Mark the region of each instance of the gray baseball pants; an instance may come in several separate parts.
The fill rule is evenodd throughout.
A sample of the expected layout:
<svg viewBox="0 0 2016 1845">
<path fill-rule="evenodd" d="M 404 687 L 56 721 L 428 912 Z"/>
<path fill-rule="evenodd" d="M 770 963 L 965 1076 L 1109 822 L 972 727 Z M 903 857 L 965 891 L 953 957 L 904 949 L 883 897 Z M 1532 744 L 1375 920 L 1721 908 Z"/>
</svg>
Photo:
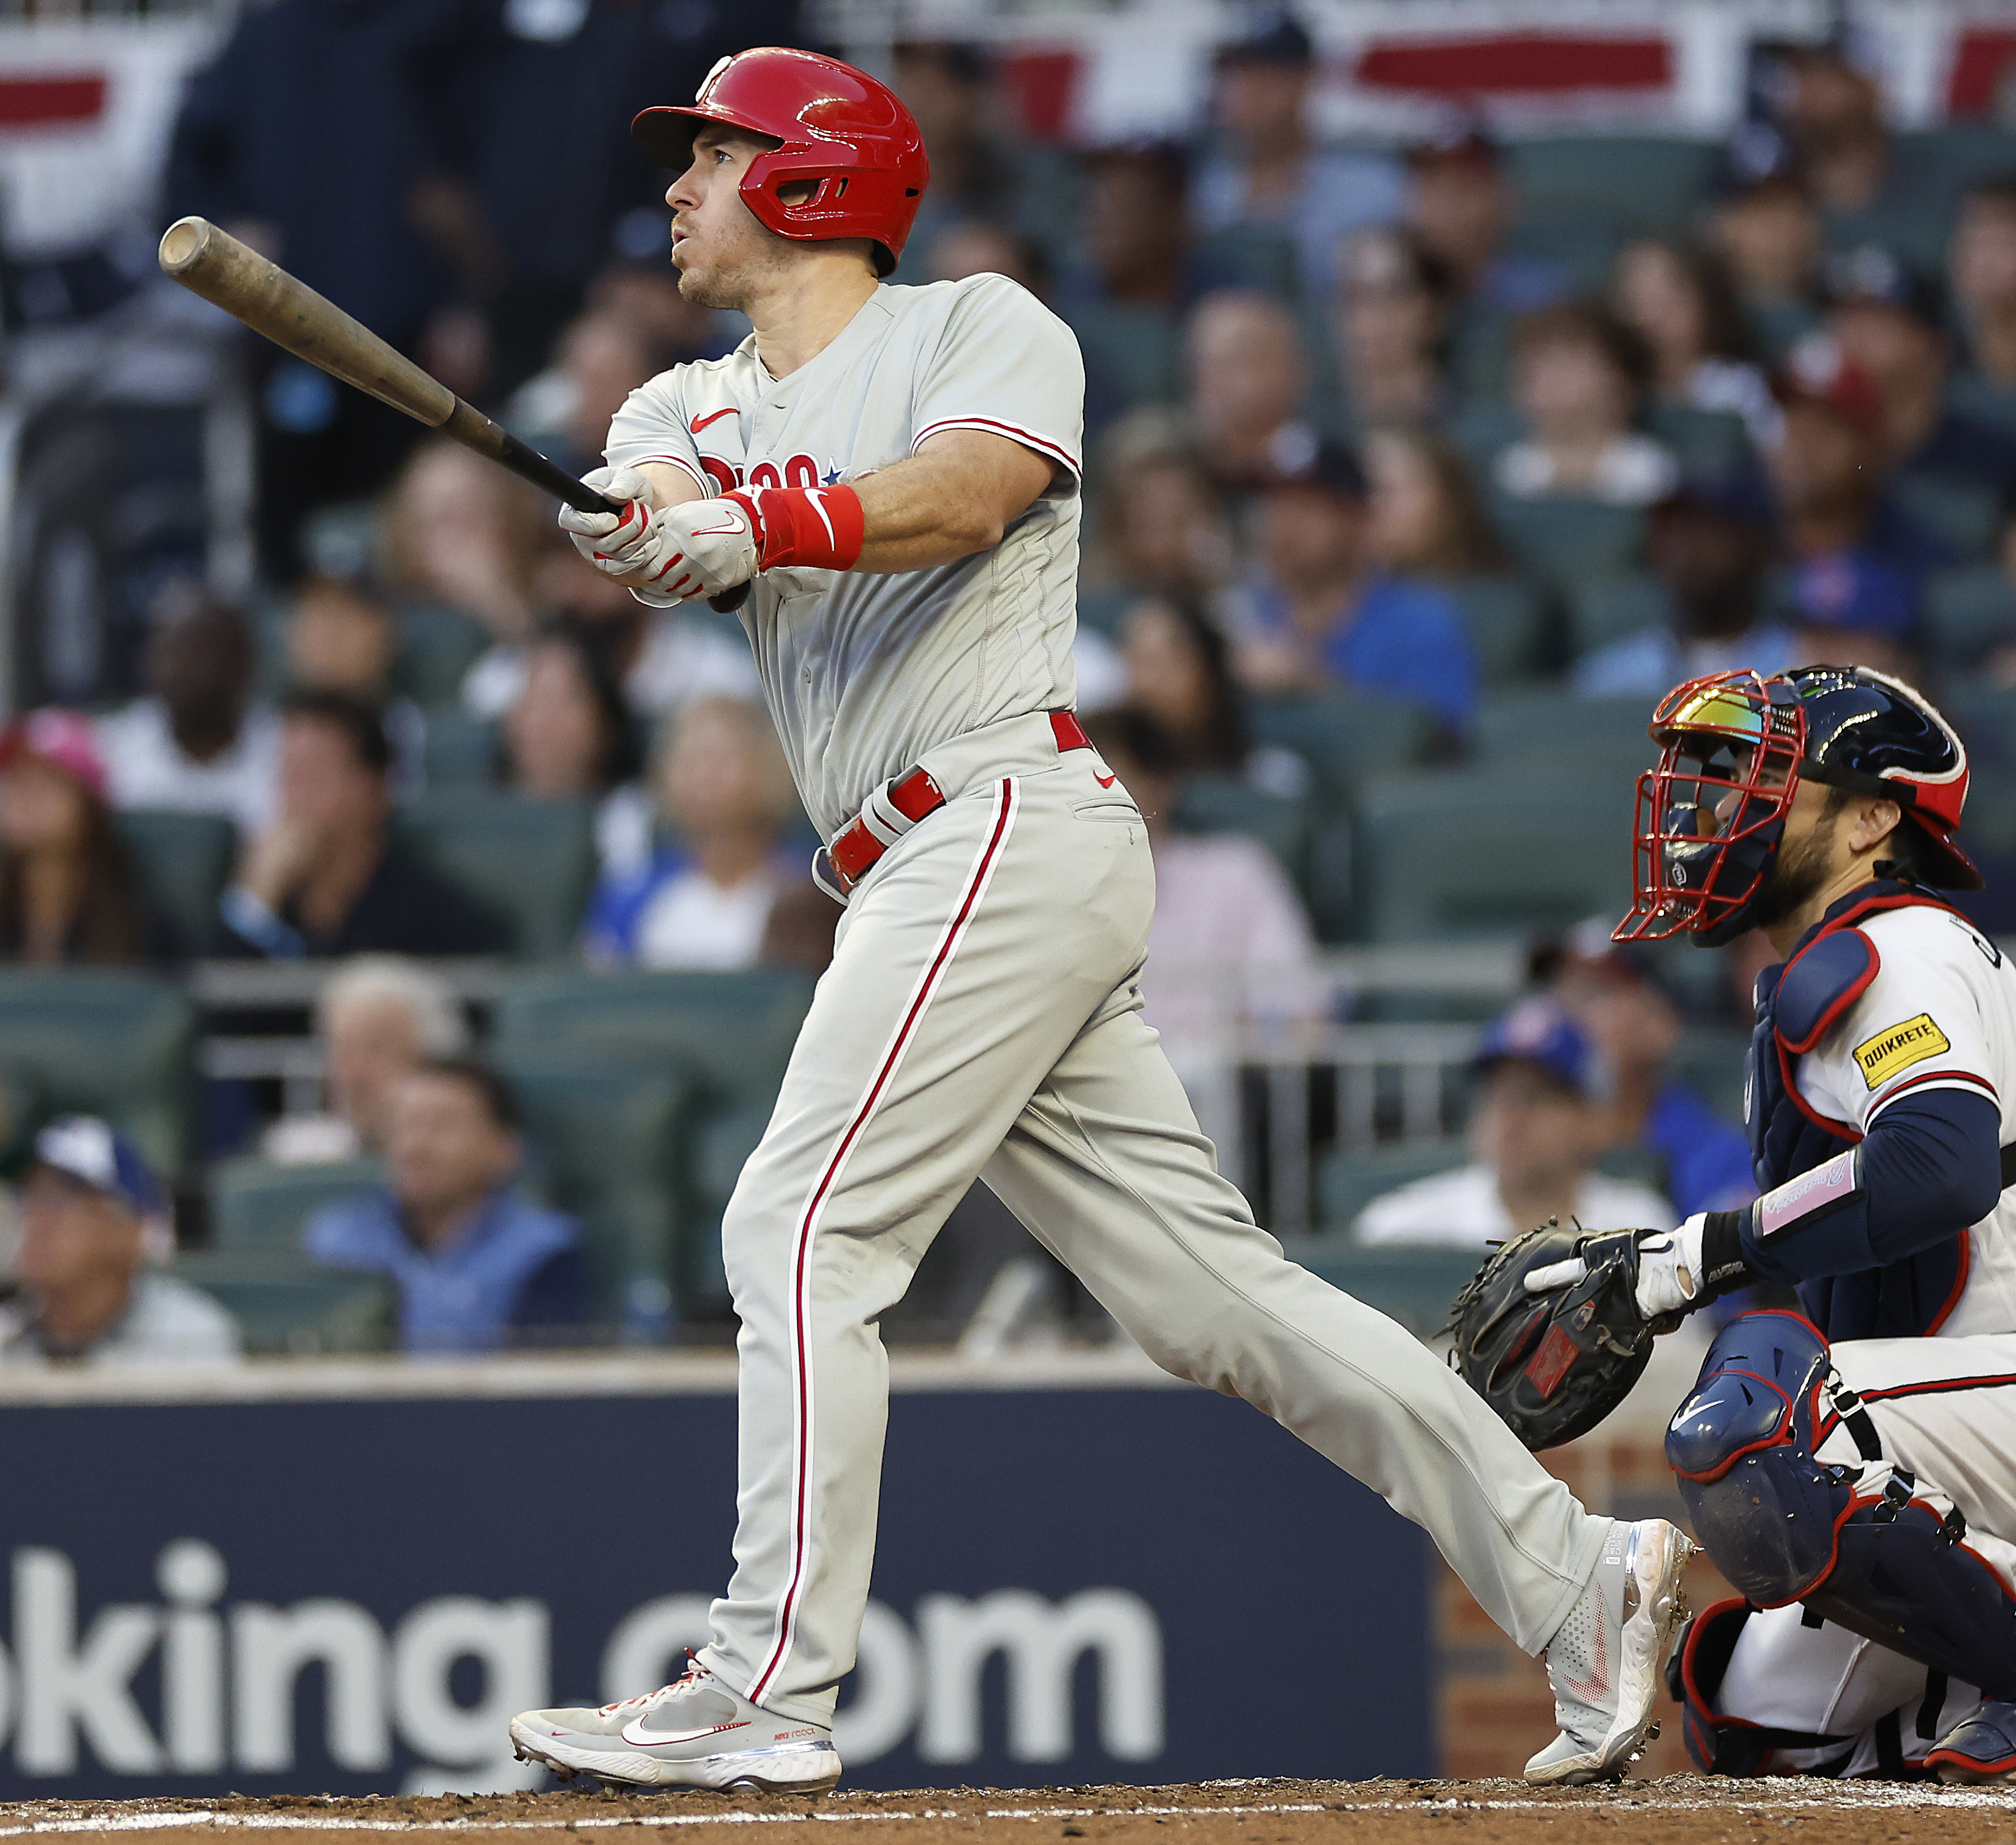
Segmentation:
<svg viewBox="0 0 2016 1845">
<path fill-rule="evenodd" d="M 732 1585 L 715 1606 L 705 1664 L 764 1707 L 807 1722 L 830 1723 L 838 1681 L 851 1667 L 871 1573 L 887 1410 L 887 1362 L 877 1329 L 952 1207 L 978 1175 L 1165 1369 L 1258 1406 L 1426 1529 L 1486 1611 L 1529 1653 L 1543 1649 L 1593 1573 L 1609 1522 L 1588 1516 L 1468 1388 L 1399 1325 L 1287 1261 L 1217 1163 L 1139 1007 L 1137 984 L 1155 893 L 1143 818 L 1092 750 L 1060 751 L 1041 714 L 970 732 L 924 757 L 949 804 L 901 836 L 853 894 L 761 1142 L 742 1173 L 723 1224 L 726 1269 L 740 1316 L 739 1520 Z"/>
</svg>

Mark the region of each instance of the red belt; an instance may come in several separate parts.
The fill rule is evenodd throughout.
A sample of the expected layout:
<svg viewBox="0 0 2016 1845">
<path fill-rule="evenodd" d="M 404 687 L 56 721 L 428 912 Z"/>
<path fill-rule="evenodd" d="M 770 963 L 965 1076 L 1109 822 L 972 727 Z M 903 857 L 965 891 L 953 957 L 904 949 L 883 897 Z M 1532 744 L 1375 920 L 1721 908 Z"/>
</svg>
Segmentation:
<svg viewBox="0 0 2016 1845">
<path fill-rule="evenodd" d="M 891 846 L 894 838 L 885 839 L 871 824 L 865 809 L 814 856 L 814 878 L 843 900 Z M 913 825 L 946 804 L 946 798 L 930 772 L 918 766 L 891 782 L 880 797 L 909 825 Z M 1092 746 L 1072 711 L 1058 710 L 1048 714 L 1059 753 Z"/>
</svg>

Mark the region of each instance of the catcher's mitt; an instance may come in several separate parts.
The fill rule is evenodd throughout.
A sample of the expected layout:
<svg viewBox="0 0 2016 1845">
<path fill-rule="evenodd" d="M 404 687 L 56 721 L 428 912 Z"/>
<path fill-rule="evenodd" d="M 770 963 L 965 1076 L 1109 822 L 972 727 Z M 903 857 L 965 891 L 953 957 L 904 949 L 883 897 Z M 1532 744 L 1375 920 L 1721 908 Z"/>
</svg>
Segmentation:
<svg viewBox="0 0 2016 1845">
<path fill-rule="evenodd" d="M 1593 1235 L 1553 1220 L 1497 1246 L 1453 1304 L 1449 1332 L 1456 1335 L 1450 1362 L 1530 1450 L 1561 1445 L 1597 1426 L 1628 1393 L 1649 1361 L 1654 1334 L 1677 1320 L 1647 1321 L 1636 1303 L 1639 1230 Z M 1577 1257 L 1584 1272 L 1534 1292 L 1526 1285 L 1528 1275 L 1551 1267 L 1573 1276 Z"/>
</svg>

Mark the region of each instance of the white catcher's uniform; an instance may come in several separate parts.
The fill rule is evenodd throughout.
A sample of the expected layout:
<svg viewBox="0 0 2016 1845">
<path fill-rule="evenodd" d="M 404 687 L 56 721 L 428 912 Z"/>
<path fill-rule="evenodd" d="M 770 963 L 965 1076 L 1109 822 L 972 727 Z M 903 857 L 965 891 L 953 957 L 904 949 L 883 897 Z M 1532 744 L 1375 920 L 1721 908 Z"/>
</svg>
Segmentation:
<svg viewBox="0 0 2016 1845">
<path fill-rule="evenodd" d="M 1967 1523 L 1967 1542 L 2016 1592 L 2016 1189 L 1971 1230 L 1953 1292 L 1935 1307 L 1928 1336 L 1845 1340 L 1832 1347 L 1837 1373 L 1866 1405 L 1887 1462 L 1916 1476 L 1917 1495 L 1942 1511 L 1956 1503 Z M 2016 970 L 1971 924 L 1938 905 L 1915 905 L 1870 915 L 1859 924 L 1880 957 L 1874 979 L 1796 1069 L 1798 1092 L 1814 1113 L 1862 1133 L 1900 1095 L 1948 1088 L 1984 1095 L 2000 1107 L 2003 1145 L 2016 1140 Z M 1914 1761 L 1977 1699 L 1972 1688 L 1955 1685 L 1928 1709 L 1926 1668 L 1834 1626 L 1810 1628 L 1795 1606 L 1752 1614 L 1737 1643 L 1715 1705 L 1721 1714 L 1773 1728 L 1842 1739 L 1834 1745 L 1777 1751 L 1773 1762 L 1784 1770 L 1833 1766 L 1855 1773 L 1877 1769 L 1887 1746 Z M 1828 1463 L 1863 1464 L 1849 1426 L 1838 1423 L 1816 1451 Z M 1892 1725 L 1888 1746 L 1877 1727 Z"/>
<path fill-rule="evenodd" d="M 725 1264 L 741 1319 L 739 1525 L 731 1588 L 715 1606 L 707 1666 L 769 1709 L 804 1721 L 830 1722 L 837 1681 L 851 1667 L 869 1580 L 886 1415 L 887 1365 L 877 1329 L 955 1202 L 979 1175 L 1164 1367 L 1256 1404 L 1427 1528 L 1489 1613 L 1530 1653 L 1544 1646 L 1594 1570 L 1607 1530 L 1530 1458 L 1484 1403 L 1398 1325 L 1287 1262 L 1227 1181 L 1138 1008 L 1154 877 L 1139 812 L 1091 750 L 1060 752 L 1046 712 L 1071 706 L 1083 369 L 1069 329 L 1014 283 L 989 275 L 916 288 L 884 286 L 809 365 L 773 380 L 748 342 L 725 359 L 679 367 L 635 393 L 612 426 L 609 462 L 669 462 L 718 491 L 739 482 L 847 480 L 901 460 L 935 430 L 969 427 L 1004 434 L 1059 464 L 1054 482 L 991 552 L 895 576 L 783 570 L 758 578 L 741 613 L 806 807 L 830 836 L 881 785 L 921 762 L 948 803 L 903 834 L 854 891 L 762 1141 L 743 1173 L 723 1223 Z"/>
</svg>

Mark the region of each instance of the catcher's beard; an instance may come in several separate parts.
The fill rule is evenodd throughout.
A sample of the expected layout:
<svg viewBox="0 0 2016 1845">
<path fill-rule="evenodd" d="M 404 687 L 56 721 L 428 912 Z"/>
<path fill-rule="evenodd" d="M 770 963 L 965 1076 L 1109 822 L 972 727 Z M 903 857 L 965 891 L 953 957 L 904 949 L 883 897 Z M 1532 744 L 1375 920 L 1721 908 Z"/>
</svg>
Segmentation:
<svg viewBox="0 0 2016 1845">
<path fill-rule="evenodd" d="M 1802 838 L 1782 844 L 1772 859 L 1759 899 L 1753 926 L 1767 930 L 1791 919 L 1823 889 L 1831 874 L 1831 845 L 1842 807 L 1831 802 Z"/>
</svg>

